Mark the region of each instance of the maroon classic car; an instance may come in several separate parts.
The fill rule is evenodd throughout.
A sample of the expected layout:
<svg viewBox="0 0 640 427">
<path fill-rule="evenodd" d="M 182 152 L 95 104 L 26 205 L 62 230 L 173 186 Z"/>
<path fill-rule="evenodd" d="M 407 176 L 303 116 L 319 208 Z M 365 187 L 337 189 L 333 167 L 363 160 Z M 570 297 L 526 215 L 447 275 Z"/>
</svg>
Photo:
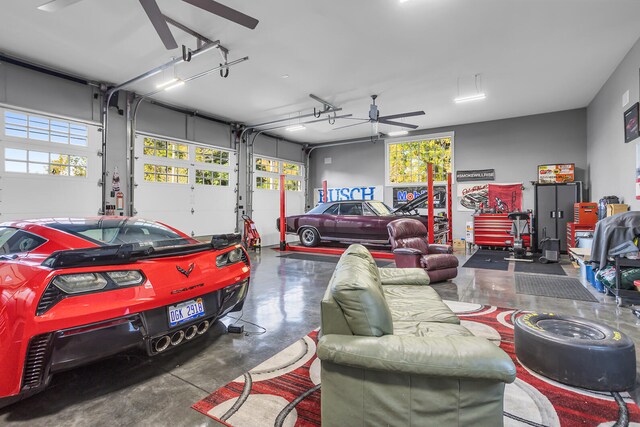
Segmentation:
<svg viewBox="0 0 640 427">
<path fill-rule="evenodd" d="M 363 243 L 389 245 L 389 239 L 386 224 L 400 217 L 410 217 L 418 219 L 428 227 L 426 216 L 418 215 L 417 206 L 424 203 L 425 197 L 419 197 L 394 211 L 381 201 L 347 200 L 319 204 L 305 214 L 286 217 L 286 233 L 291 234 L 297 234 L 303 246 L 311 247 L 316 246 L 322 241 L 335 241 L 353 243 Z M 447 229 L 447 222 L 445 218 L 435 217 L 436 237 Z M 276 226 L 279 230 L 279 220 Z"/>
</svg>

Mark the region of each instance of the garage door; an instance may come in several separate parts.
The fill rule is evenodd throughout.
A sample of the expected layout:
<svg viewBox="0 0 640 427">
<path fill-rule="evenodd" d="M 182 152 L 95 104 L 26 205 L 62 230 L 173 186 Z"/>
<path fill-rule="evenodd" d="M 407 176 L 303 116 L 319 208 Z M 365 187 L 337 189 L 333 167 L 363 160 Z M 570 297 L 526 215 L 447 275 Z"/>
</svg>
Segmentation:
<svg viewBox="0 0 640 427">
<path fill-rule="evenodd" d="M 235 191 L 237 178 L 234 171 L 236 164 L 236 152 L 212 146 L 178 141 L 152 135 L 139 134 L 136 138 L 136 161 L 135 176 L 136 186 L 134 203 L 138 216 L 163 222 L 194 236 L 234 232 L 236 222 L 235 209 L 236 203 Z"/>
<path fill-rule="evenodd" d="M 253 208 L 253 219 L 261 236 L 263 246 L 279 244 L 279 233 L 276 228 L 276 222 L 280 214 L 280 204 L 279 177 L 281 173 L 285 174 L 285 184 L 286 216 L 304 213 L 304 168 L 302 164 L 280 159 L 256 156 L 253 163 L 254 173 L 252 208 Z M 298 240 L 296 236 L 287 236 L 288 241 Z"/>
<path fill-rule="evenodd" d="M 100 145 L 100 134 L 96 125 L 62 119 L 46 115 L 8 109 L 0 109 L 0 186 L 0 221 L 31 218 L 96 216 L 101 205 L 101 195 L 98 183 L 101 178 L 101 158 L 97 155 Z"/>
</svg>

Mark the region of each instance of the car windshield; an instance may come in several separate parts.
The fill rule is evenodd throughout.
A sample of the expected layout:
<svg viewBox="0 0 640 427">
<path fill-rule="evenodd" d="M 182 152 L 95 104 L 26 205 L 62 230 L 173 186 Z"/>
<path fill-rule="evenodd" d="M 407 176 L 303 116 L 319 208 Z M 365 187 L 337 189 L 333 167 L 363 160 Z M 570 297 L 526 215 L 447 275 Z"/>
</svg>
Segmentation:
<svg viewBox="0 0 640 427">
<path fill-rule="evenodd" d="M 382 216 L 391 215 L 391 210 L 388 206 L 381 202 L 377 201 L 369 201 L 368 204 L 376 214 Z"/>
<path fill-rule="evenodd" d="M 136 243 L 142 246 L 164 247 L 196 243 L 195 240 L 185 238 L 172 230 L 156 222 L 134 219 L 104 219 L 100 218 L 93 220 L 72 220 L 47 224 L 48 227 L 54 228 L 83 238 L 94 243 L 105 245 L 118 245 L 130 243 Z"/>
<path fill-rule="evenodd" d="M 15 228 L 7 227 L 0 227 L 0 255 L 14 254 L 32 251 L 47 241 L 43 238 L 35 235 Z"/>
</svg>

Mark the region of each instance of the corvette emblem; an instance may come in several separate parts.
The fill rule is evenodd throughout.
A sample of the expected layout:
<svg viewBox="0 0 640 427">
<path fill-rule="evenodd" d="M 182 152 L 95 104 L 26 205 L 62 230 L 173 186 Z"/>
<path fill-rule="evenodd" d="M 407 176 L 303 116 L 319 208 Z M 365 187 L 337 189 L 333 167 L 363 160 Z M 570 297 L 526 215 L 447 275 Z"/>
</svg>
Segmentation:
<svg viewBox="0 0 640 427">
<path fill-rule="evenodd" d="M 188 278 L 195 266 L 194 262 L 193 264 L 192 262 L 189 266 L 188 270 L 185 270 L 179 266 L 175 265 L 177 270 Z"/>
</svg>

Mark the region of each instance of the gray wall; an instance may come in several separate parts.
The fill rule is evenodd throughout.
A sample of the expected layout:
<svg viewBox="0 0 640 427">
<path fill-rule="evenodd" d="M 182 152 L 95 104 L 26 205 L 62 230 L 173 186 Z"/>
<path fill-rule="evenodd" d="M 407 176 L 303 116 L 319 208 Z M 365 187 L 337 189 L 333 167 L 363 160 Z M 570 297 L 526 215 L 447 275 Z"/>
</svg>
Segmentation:
<svg viewBox="0 0 640 427">
<path fill-rule="evenodd" d="M 525 187 L 523 194 L 525 209 L 534 209 L 534 196 L 530 181 L 537 181 L 537 165 L 551 163 L 576 163 L 576 180 L 584 180 L 587 163 L 586 146 L 586 109 L 578 109 L 559 112 L 421 131 L 420 135 L 454 131 L 454 170 L 479 169 L 496 169 L 496 183 L 523 182 Z M 310 164 L 311 174 L 311 188 L 319 188 L 323 180 L 327 180 L 330 187 L 369 185 L 385 185 L 385 144 L 380 141 L 317 149 L 312 152 Z M 465 223 L 472 217 L 470 212 L 459 212 L 453 209 L 454 238 L 465 237 Z M 391 188 L 385 188 L 385 202 L 391 203 Z M 323 164 L 326 157 L 332 157 L 332 164 Z M 454 183 L 454 198 L 456 188 Z"/>
<path fill-rule="evenodd" d="M 592 200 L 597 200 L 603 196 L 610 195 L 622 196 L 625 203 L 630 204 L 632 210 L 640 210 L 640 201 L 635 199 L 636 146 L 640 139 L 624 144 L 623 112 L 640 99 L 639 98 L 640 40 L 632 48 L 607 81 L 587 108 L 587 139 L 588 167 L 589 177 L 592 184 Z M 629 90 L 629 104 L 622 106 L 622 95 Z"/>
</svg>

